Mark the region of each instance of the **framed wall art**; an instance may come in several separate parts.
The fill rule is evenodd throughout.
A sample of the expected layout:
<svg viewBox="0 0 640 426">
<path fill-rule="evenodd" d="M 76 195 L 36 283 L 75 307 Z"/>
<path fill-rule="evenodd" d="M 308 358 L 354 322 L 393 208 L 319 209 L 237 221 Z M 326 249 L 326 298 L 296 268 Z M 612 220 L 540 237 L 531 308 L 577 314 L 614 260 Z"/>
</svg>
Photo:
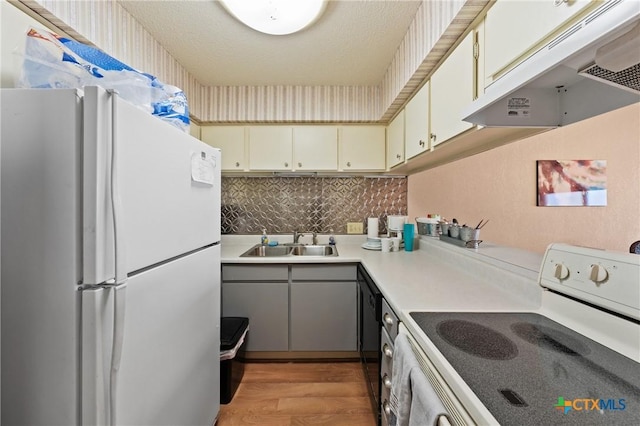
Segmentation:
<svg viewBox="0 0 640 426">
<path fill-rule="evenodd" d="M 537 206 L 607 206 L 607 198 L 606 160 L 537 160 Z"/>
</svg>

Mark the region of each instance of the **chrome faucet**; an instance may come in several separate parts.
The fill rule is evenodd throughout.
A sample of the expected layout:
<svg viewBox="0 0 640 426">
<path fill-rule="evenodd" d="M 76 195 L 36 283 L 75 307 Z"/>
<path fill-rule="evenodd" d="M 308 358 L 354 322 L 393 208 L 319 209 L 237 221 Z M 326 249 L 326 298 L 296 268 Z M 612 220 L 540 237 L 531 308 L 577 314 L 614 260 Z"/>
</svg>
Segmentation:
<svg viewBox="0 0 640 426">
<path fill-rule="evenodd" d="M 293 241 L 294 245 L 299 243 L 299 238 L 306 235 L 303 233 L 301 233 L 294 229 L 293 234 Z M 313 245 L 317 245 L 318 243 L 317 236 L 317 232 L 313 231 L 315 232 L 311 232 L 312 234 L 313 239 L 312 241 Z M 309 231 L 306 232 L 309 233 Z"/>
</svg>

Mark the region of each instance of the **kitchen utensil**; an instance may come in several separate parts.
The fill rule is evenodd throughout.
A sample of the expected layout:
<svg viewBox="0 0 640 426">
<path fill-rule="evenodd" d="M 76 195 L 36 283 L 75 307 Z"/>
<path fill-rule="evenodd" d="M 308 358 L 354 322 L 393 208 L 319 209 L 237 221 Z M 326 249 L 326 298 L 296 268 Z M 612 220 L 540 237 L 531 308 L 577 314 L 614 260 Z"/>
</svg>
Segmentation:
<svg viewBox="0 0 640 426">
<path fill-rule="evenodd" d="M 454 225 L 450 225 L 449 230 L 449 236 L 453 238 L 459 238 L 460 227 L 457 224 L 457 223 L 452 224 Z"/>
<path fill-rule="evenodd" d="M 488 222 L 489 220 L 487 219 L 483 224 L 483 220 L 485 219 L 482 219 L 478 224 L 475 229 L 480 229 L 485 226 Z"/>
</svg>

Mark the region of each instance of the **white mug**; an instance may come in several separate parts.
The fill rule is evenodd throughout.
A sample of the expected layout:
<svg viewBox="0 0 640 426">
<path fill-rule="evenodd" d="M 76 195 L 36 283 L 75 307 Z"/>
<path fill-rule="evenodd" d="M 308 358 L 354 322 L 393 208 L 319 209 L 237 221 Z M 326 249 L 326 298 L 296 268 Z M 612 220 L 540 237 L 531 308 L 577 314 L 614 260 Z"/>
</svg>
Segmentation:
<svg viewBox="0 0 640 426">
<path fill-rule="evenodd" d="M 381 238 L 381 251 L 384 252 L 390 252 L 392 248 L 392 239 L 390 238 Z"/>
<path fill-rule="evenodd" d="M 400 243 L 402 238 L 400 237 L 393 237 L 392 239 L 391 237 L 392 245 L 392 250 L 395 252 L 400 251 Z"/>
</svg>

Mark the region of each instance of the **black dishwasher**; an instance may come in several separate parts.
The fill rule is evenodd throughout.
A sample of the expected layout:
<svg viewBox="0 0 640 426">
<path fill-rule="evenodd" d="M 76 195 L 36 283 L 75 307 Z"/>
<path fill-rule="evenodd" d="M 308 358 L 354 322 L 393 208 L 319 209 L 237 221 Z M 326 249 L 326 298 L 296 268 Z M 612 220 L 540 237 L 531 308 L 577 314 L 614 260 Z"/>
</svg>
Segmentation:
<svg viewBox="0 0 640 426">
<path fill-rule="evenodd" d="M 362 265 L 359 264 L 357 274 L 359 294 L 358 348 L 365 376 L 367 381 L 372 404 L 377 420 L 377 424 L 380 424 L 380 399 L 381 391 L 380 368 L 381 353 L 380 349 L 381 329 L 382 295 L 375 284 Z"/>
</svg>

